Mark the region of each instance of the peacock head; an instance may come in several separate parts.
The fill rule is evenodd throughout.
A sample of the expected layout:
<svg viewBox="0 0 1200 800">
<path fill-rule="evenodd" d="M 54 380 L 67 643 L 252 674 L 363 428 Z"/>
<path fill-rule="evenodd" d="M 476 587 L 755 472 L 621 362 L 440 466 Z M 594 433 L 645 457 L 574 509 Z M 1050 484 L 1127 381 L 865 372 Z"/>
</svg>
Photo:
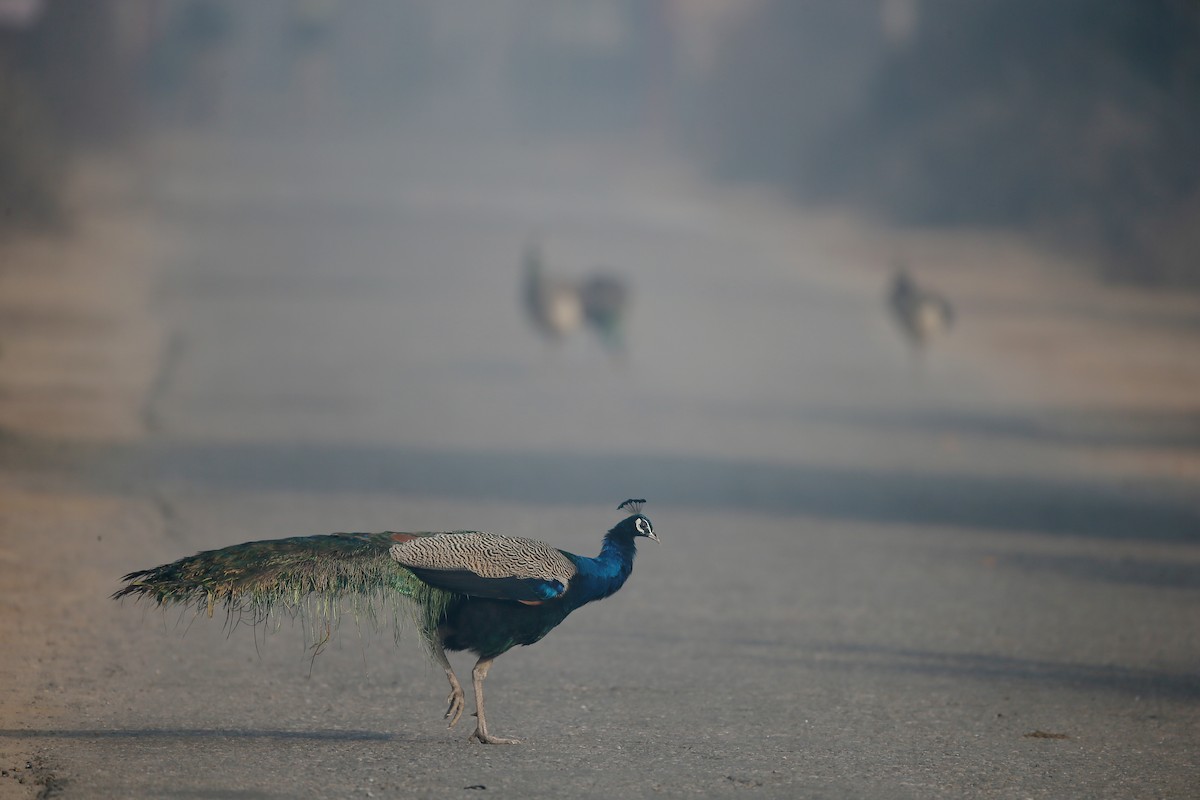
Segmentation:
<svg viewBox="0 0 1200 800">
<path fill-rule="evenodd" d="M 627 510 L 635 512 L 618 524 L 614 531 L 624 533 L 632 538 L 644 537 L 656 542 L 660 541 L 653 529 L 652 524 L 648 517 L 640 513 L 642 505 L 647 501 L 643 499 L 631 499 L 625 501 L 618 506 L 618 510 Z"/>
</svg>

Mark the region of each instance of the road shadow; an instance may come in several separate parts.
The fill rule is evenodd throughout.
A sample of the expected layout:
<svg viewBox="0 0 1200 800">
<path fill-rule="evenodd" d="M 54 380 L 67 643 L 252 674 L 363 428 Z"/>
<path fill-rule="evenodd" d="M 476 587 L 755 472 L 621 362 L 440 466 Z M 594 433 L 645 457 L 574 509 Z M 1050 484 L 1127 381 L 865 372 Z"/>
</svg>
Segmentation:
<svg viewBox="0 0 1200 800">
<path fill-rule="evenodd" d="M 1054 554 L 1026 552 L 1000 553 L 979 553 L 980 560 L 993 560 L 997 568 L 1006 568 L 1028 573 L 1039 573 L 1055 577 L 1123 585 L 1150 586 L 1157 588 L 1192 590 L 1200 589 L 1200 563 L 1192 562 L 1127 557 L 1109 558 L 1095 556 Z"/>
<path fill-rule="evenodd" d="M 756 639 L 734 640 L 722 639 L 720 646 L 711 649 L 712 657 L 748 658 L 847 674 L 860 671 L 962 679 L 1000 684 L 1006 683 L 1033 684 L 1080 690 L 1096 690 L 1149 698 L 1156 697 L 1179 702 L 1200 703 L 1200 675 L 1119 666 L 1061 662 L 985 653 L 955 653 L 921 649 L 850 643 L 812 643 Z"/>
<path fill-rule="evenodd" d="M 143 446 L 97 452 L 88 473 L 104 490 L 142 493 L 149 487 L 180 486 L 210 490 L 385 493 L 497 501 L 519 504 L 590 505 L 604 498 L 647 497 L 654 502 L 695 508 L 742 509 L 888 524 L 936 525 L 987 530 L 1034 532 L 1091 538 L 1175 542 L 1200 542 L 1200 502 L 1178 487 L 1154 488 L 1095 481 L 1048 480 L 1044 477 L 994 476 L 841 467 L 649 453 L 560 453 L 498 450 L 450 451 L 401 446 L 322 444 L 198 443 L 162 441 Z"/>
<path fill-rule="evenodd" d="M 1200 451 L 1200 413 L 1188 410 L 1170 411 L 1144 409 L 1106 410 L 1062 410 L 1031 414 L 980 413 L 944 410 L 876 410 L 844 408 L 808 408 L 796 414 L 807 421 L 849 425 L 877 430 L 906 431 L 929 435 L 976 436 L 1076 448 L 1133 449 L 1153 448 L 1174 451 Z"/>
<path fill-rule="evenodd" d="M 833 654 L 840 663 L 837 668 L 879 669 L 889 672 L 964 678 L 975 680 L 1001 682 L 1006 681 L 1061 686 L 1074 689 L 1101 690 L 1147 697 L 1161 697 L 1179 701 L 1200 702 L 1200 675 L 1116 666 L 1058 662 L 994 654 L 956 653 L 873 645 L 839 644 L 823 646 L 818 651 Z"/>
<path fill-rule="evenodd" d="M 745 510 L 877 523 L 1036 533 L 1099 539 L 1192 543 L 1200 541 L 1200 500 L 1185 484 L 1137 484 L 1098 480 L 1051 480 L 1044 477 L 994 476 L 893 469 L 873 469 L 651 453 L 560 453 L 508 450 L 451 451 L 405 446 L 344 444 L 204 443 L 158 440 L 138 446 L 89 446 L 43 442 L 13 436 L 0 438 L 0 466 L 13 463 L 33 472 L 72 468 L 95 490 L 137 495 L 170 487 L 196 490 L 378 493 L 538 505 L 591 505 L 608 498 L 615 502 L 630 496 L 644 496 L 659 504 L 704 509 Z"/>
</svg>

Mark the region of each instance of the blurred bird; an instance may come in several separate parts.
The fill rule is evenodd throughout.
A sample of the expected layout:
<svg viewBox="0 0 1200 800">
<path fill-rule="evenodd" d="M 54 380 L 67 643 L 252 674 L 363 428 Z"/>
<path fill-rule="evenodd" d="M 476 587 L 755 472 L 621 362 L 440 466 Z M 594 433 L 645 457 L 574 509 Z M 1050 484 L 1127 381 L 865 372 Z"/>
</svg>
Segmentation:
<svg viewBox="0 0 1200 800">
<path fill-rule="evenodd" d="M 921 352 L 932 337 L 941 335 L 950 329 L 954 320 L 953 310 L 949 302 L 937 292 L 920 286 L 911 276 L 903 263 L 897 262 L 887 298 L 889 308 L 898 326 L 917 352 Z"/>
<path fill-rule="evenodd" d="M 578 287 L 572 282 L 546 273 L 540 245 L 531 243 L 526 246 L 523 260 L 524 266 L 522 297 L 526 313 L 537 330 L 550 341 L 557 342 L 580 327 L 583 317 L 583 310 Z"/>
<path fill-rule="evenodd" d="M 580 296 L 584 319 L 596 332 L 602 344 L 611 352 L 618 355 L 623 354 L 625 349 L 624 325 L 629 305 L 630 292 L 624 280 L 618 276 L 605 272 L 597 272 L 585 278 L 580 287 Z"/>
<path fill-rule="evenodd" d="M 465 707 L 464 692 L 444 652 L 467 650 L 479 656 L 472 672 L 477 724 L 470 738 L 489 745 L 518 743 L 490 734 L 484 712 L 483 683 L 494 660 L 513 646 L 535 644 L 577 608 L 617 592 L 631 573 L 639 536 L 658 541 L 649 519 L 640 512 L 644 500 L 630 500 L 617 507 L 631 513 L 606 533 L 597 558 L 579 556 L 535 540 L 473 531 L 400 533 L 342 533 L 251 542 L 207 551 L 156 568 L 129 573 L 113 598 L 146 597 L 161 605 L 176 604 L 206 611 L 210 618 L 219 603 L 233 623 L 247 613 L 254 622 L 264 621 L 275 613 L 309 613 L 325 635 L 317 644 L 318 651 L 330 637 L 342 596 L 356 599 L 355 608 L 373 615 L 381 602 L 409 612 L 432 655 L 445 672 L 451 687 L 445 717 L 453 728 Z"/>
</svg>

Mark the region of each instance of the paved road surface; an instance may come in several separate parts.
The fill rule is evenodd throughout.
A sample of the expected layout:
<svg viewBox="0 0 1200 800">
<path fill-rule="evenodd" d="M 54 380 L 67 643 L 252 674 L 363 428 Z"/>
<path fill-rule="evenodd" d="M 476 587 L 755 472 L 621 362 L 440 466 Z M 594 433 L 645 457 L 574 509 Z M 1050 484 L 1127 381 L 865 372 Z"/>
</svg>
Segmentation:
<svg viewBox="0 0 1200 800">
<path fill-rule="evenodd" d="M 719 191 L 612 145 L 477 142 L 409 133 L 320 143 L 246 138 L 165 145 L 146 191 L 156 220 L 176 244 L 158 276 L 153 309 L 169 332 L 160 371 L 143 405 L 146 437 L 108 445 L 22 443 L 24 464 L 98 495 L 142 503 L 132 516 L 82 517 L 103 539 L 92 551 L 112 574 L 86 610 L 91 647 L 41 686 L 42 703 L 70 698 L 55 724 L 3 733 L 34 748 L 67 797 L 548 797 L 751 796 L 774 797 L 1188 797 L 1200 787 L 1200 500 L 1189 483 L 1099 472 L 1079 454 L 1096 440 L 1067 409 L 1040 409 L 1037 391 L 980 351 L 952 341 L 915 367 L 881 315 L 881 275 L 822 242 L 820 225 L 746 193 Z M 476 528 L 532 536 L 590 554 L 628 496 L 645 496 L 663 546 L 644 545 L 632 579 L 619 595 L 582 611 L 539 645 L 502 656 L 488 680 L 492 729 L 526 739 L 521 747 L 478 747 L 440 722 L 445 681 L 416 648 L 347 620 L 327 652 L 310 661 L 301 624 L 271 634 L 106 602 L 120 572 L 241 540 L 342 530 Z M 553 268 L 574 275 L 601 263 L 628 273 L 637 289 L 629 359 L 616 364 L 585 336 L 556 349 L 539 341 L 517 313 L 518 254 L 535 231 Z"/>
</svg>

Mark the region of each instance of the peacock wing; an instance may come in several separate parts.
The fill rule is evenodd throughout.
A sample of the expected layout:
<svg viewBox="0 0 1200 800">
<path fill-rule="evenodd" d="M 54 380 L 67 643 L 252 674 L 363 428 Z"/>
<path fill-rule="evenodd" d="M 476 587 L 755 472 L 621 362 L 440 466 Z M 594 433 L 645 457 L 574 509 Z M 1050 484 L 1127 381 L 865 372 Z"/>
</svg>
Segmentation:
<svg viewBox="0 0 1200 800">
<path fill-rule="evenodd" d="M 577 570 L 575 563 L 561 551 L 537 540 L 471 531 L 461 531 L 414 537 L 406 541 L 399 540 L 400 534 L 393 534 L 391 557 L 431 586 L 470 596 L 532 603 L 555 599 L 565 593 Z"/>
</svg>

